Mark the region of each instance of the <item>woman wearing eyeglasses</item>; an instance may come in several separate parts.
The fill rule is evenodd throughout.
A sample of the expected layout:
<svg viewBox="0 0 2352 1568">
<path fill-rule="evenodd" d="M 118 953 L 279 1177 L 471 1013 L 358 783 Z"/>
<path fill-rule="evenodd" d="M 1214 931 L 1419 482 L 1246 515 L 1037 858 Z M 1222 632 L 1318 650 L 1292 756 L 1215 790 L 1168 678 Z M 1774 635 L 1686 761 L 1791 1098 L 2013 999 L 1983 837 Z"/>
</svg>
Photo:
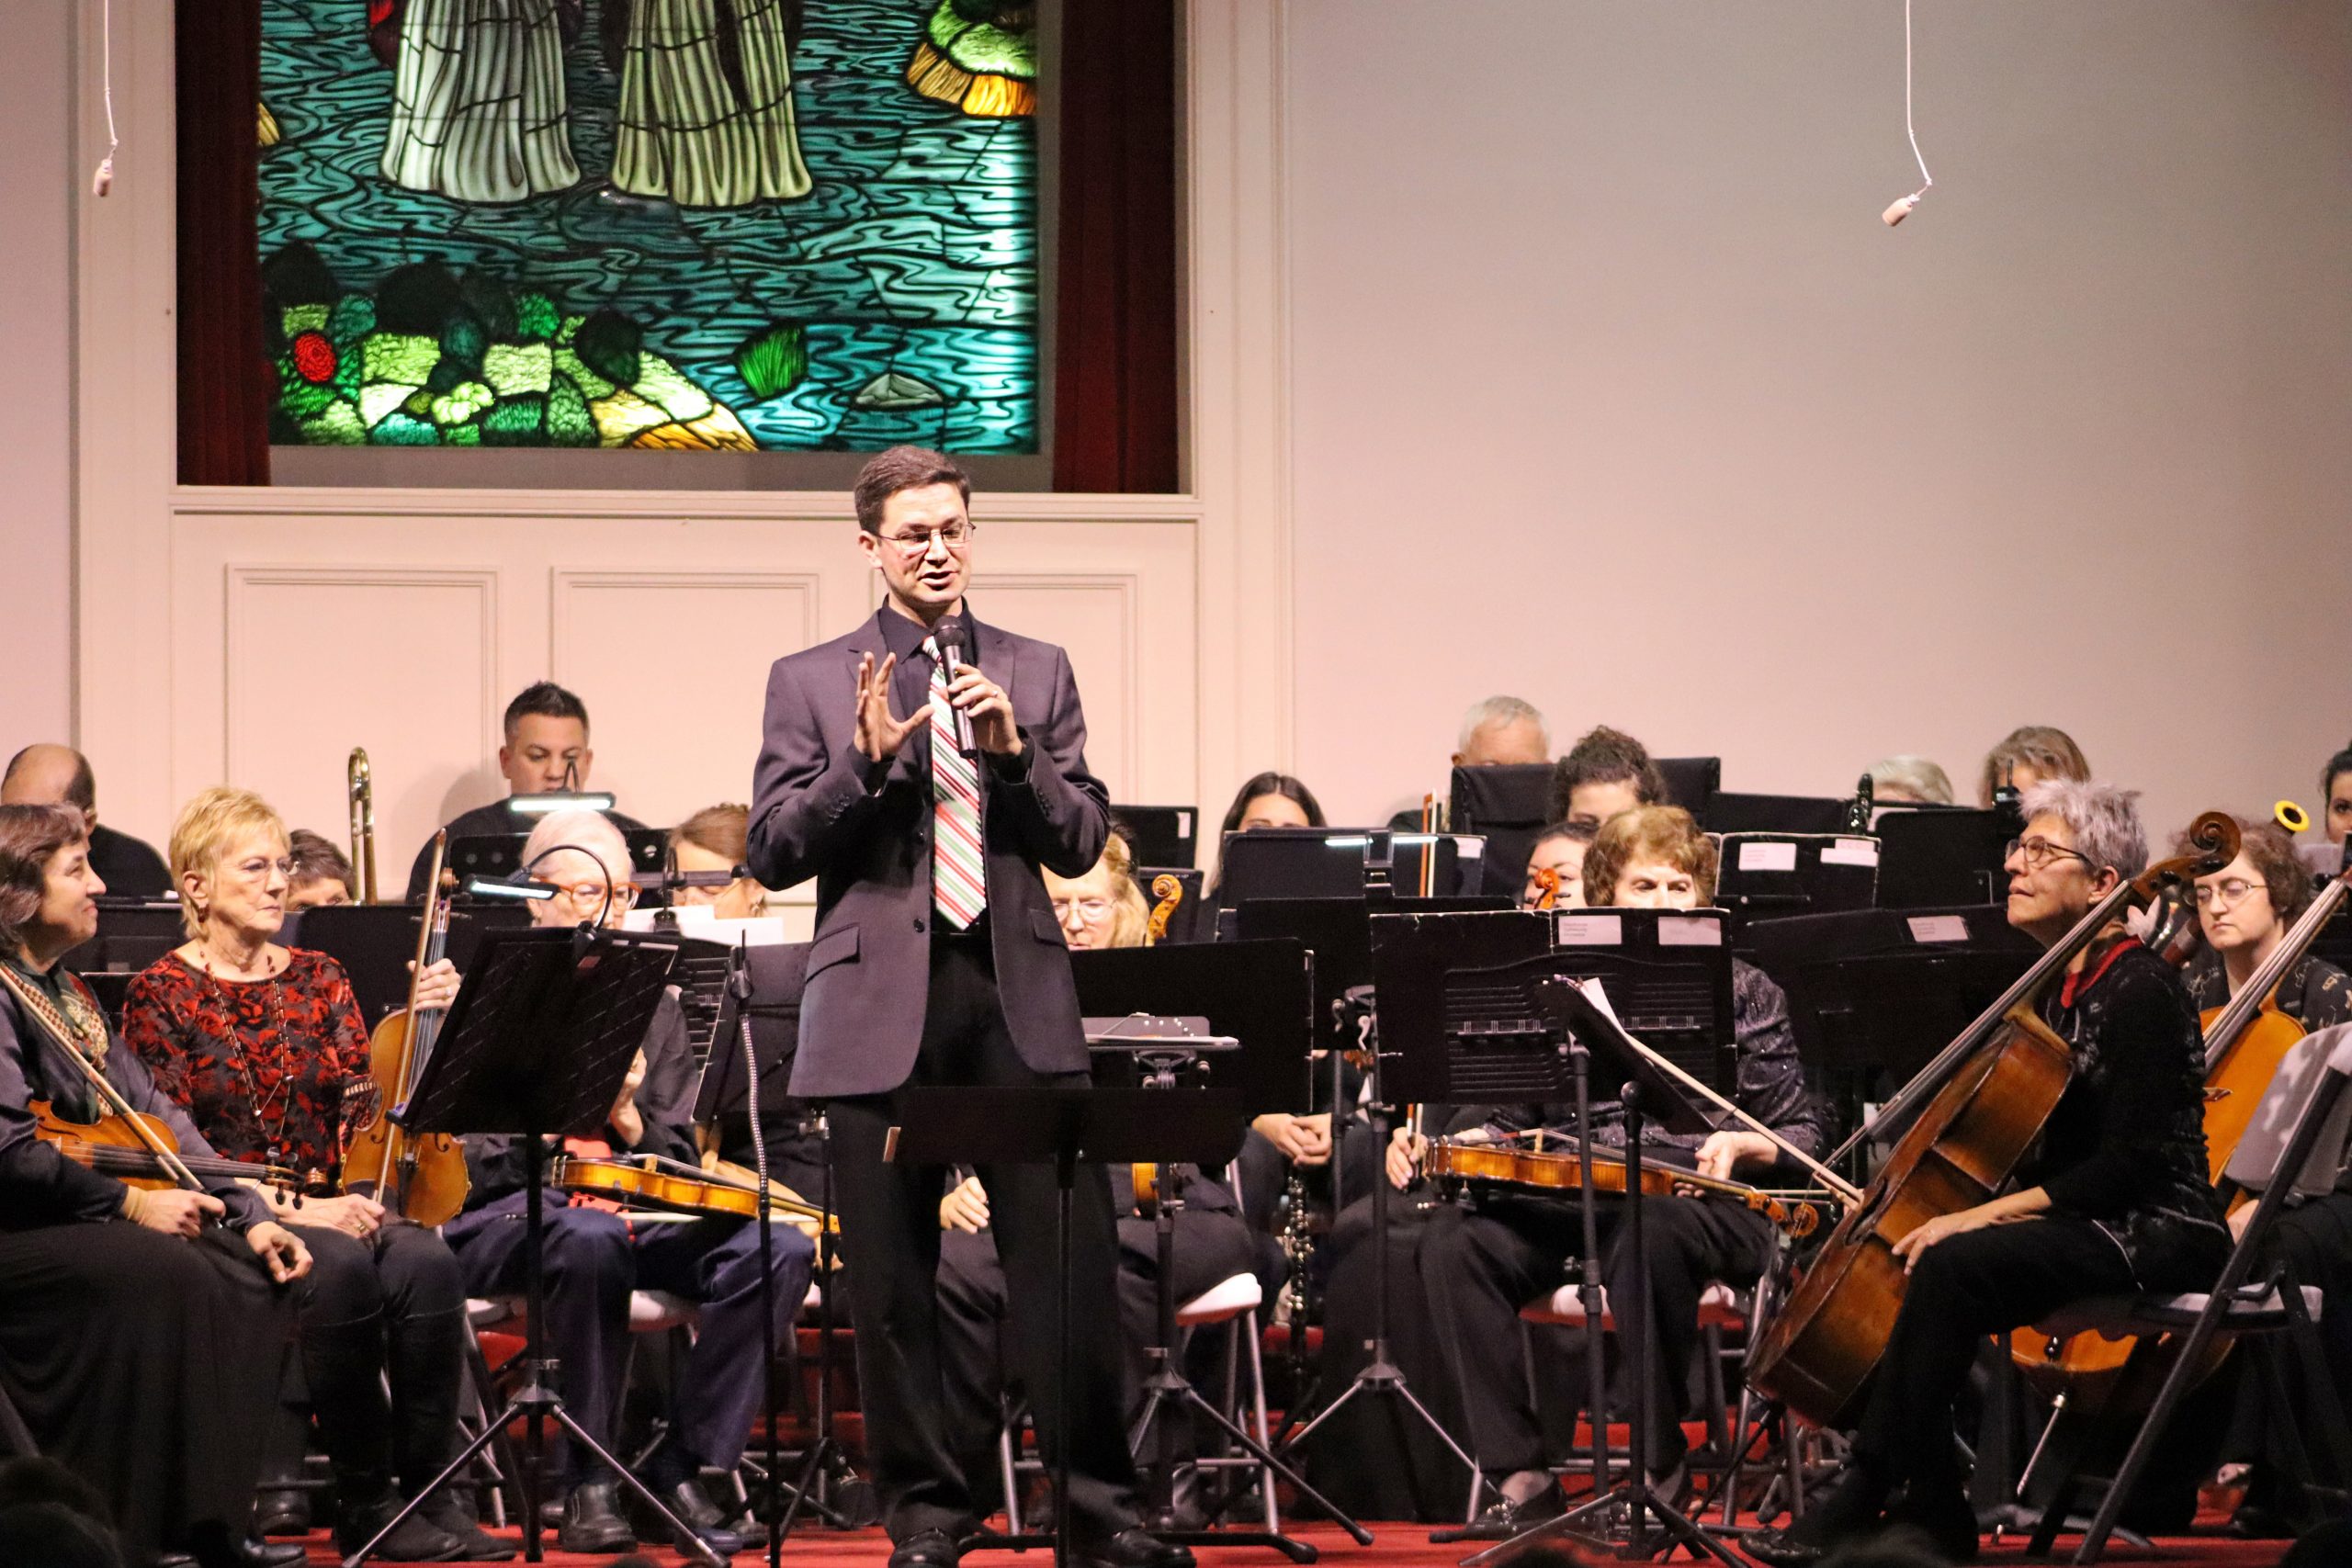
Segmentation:
<svg viewBox="0 0 2352 1568">
<path fill-rule="evenodd" d="M 1954 1561 L 1975 1556 L 1978 1531 L 1954 1432 L 1954 1404 L 1984 1338 L 2041 1319 L 2070 1302 L 2107 1294 L 2211 1288 L 2229 1242 L 2206 1171 L 2201 1043 L 2197 1014 L 2173 967 L 2128 934 L 2120 920 L 2086 946 L 2042 1004 L 2042 1020 L 2072 1048 L 2071 1078 L 2030 1158 L 2002 1195 L 1973 1208 L 1928 1219 L 1894 1246 L 1912 1278 L 1854 1433 L 1851 1461 L 1839 1485 L 1792 1526 L 1751 1537 L 1744 1550 L 1768 1564 L 1811 1564 L 1891 1519 L 1923 1530 Z M 2047 946 L 2055 945 L 2104 897 L 2145 867 L 2148 851 L 2132 795 L 2095 782 L 2045 781 L 2025 793 L 2026 829 L 2007 857 L 2008 922 Z"/>
<path fill-rule="evenodd" d="M 165 1095 L 184 1107 L 220 1155 L 300 1172 L 317 1190 L 335 1188 L 349 1121 L 345 1097 L 369 1074 L 368 1034 L 344 968 L 330 956 L 280 944 L 292 867 L 288 834 L 277 812 L 252 792 L 222 787 L 203 791 L 180 812 L 168 854 L 189 940 L 133 979 L 126 998 L 122 1032 Z M 393 1481 L 416 1493 L 454 1453 L 465 1298 L 456 1261 L 438 1235 L 391 1216 L 369 1196 L 345 1194 L 274 1201 L 277 1219 L 303 1239 L 316 1265 L 298 1288 L 300 1348 L 309 1400 L 337 1479 L 339 1548 L 348 1552 L 370 1538 L 404 1502 Z M 512 1555 L 446 1493 L 404 1522 L 377 1552 L 392 1561 L 492 1560 Z M 458 988 L 455 969 L 445 962 L 426 973 L 420 1005 L 446 1008 Z M 289 1504 L 273 1501 L 269 1525 L 300 1529 L 304 1521 Z"/>
<path fill-rule="evenodd" d="M 2225 1006 L 2271 956 L 2314 894 L 2312 878 L 2295 852 L 2293 840 L 2276 825 L 2240 819 L 2241 853 L 2219 873 L 2198 880 L 2194 892 L 2205 947 L 2187 964 L 2183 978 L 2196 1006 L 2207 1011 Z M 2195 1487 L 2216 1457 L 2255 1462 L 2232 1528 L 2239 1534 L 2281 1538 L 2318 1521 L 2317 1505 L 2285 1482 L 2289 1472 L 2268 1440 L 2280 1428 L 2266 1407 L 2260 1380 L 2243 1375 L 2247 1358 L 2233 1357 L 2174 1423 L 2162 1464 L 2173 1476 L 2151 1488 L 2169 1497 L 2178 1522 L 2194 1514 Z M 2270 1255 L 2256 1269 L 2290 1262 L 2301 1283 L 2320 1285 L 2332 1301 L 2352 1292 L 2352 1178 L 2337 1190 L 2315 1200 L 2290 1202 L 2268 1233 Z M 2308 953 L 2281 977 L 2268 1004 L 2312 1032 L 2352 1021 L 2352 976 Z M 2352 1324 L 2340 1314 L 2324 1314 L 2320 1329 L 2335 1386 L 2352 1392 Z M 2254 1211 L 2248 1202 L 2229 1214 L 2233 1233 L 2240 1232 Z M 2217 1451 L 2212 1436 L 2226 1433 Z M 2178 852 L 2190 852 L 2185 834 Z"/>
</svg>

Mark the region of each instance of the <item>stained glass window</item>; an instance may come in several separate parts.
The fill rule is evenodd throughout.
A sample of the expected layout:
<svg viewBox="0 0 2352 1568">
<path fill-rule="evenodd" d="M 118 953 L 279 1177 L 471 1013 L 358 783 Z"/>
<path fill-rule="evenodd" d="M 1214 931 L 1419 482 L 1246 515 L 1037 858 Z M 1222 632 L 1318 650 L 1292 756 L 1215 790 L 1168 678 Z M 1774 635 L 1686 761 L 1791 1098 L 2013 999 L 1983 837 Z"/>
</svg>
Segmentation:
<svg viewBox="0 0 2352 1568">
<path fill-rule="evenodd" d="M 1039 444 L 1035 6 L 1025 0 L 264 0 L 260 241 L 268 341 L 279 379 L 271 438 L 286 444 L 863 450 L 911 440 L 966 454 L 1034 454 Z"/>
</svg>

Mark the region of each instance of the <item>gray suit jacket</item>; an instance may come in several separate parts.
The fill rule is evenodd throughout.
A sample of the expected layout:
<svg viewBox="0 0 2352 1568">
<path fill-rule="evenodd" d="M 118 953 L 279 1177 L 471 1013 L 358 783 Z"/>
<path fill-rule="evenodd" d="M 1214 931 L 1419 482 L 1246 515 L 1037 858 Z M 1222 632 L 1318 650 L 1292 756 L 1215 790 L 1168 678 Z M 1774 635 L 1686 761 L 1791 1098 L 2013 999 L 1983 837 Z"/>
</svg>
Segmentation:
<svg viewBox="0 0 2352 1568">
<path fill-rule="evenodd" d="M 889 762 L 873 765 L 854 745 L 854 675 L 861 652 L 884 658 L 883 611 L 850 635 L 778 660 L 771 670 L 750 826 L 749 869 L 774 889 L 818 878 L 818 920 L 809 952 L 792 1094 L 812 1100 L 887 1092 L 907 1081 L 916 1060 L 926 1009 L 932 925 L 930 750 L 927 729 L 919 728 Z M 984 754 L 980 773 L 989 933 L 1004 1015 L 1022 1059 L 1039 1073 L 1086 1072 L 1088 1061 L 1066 947 L 1038 874 L 1041 864 L 1067 876 L 1083 875 L 1097 861 L 1109 833 L 1107 790 L 1085 767 L 1083 714 L 1068 659 L 1062 649 L 973 622 L 973 661 L 1008 694 L 1025 749 L 1012 764 Z"/>
</svg>

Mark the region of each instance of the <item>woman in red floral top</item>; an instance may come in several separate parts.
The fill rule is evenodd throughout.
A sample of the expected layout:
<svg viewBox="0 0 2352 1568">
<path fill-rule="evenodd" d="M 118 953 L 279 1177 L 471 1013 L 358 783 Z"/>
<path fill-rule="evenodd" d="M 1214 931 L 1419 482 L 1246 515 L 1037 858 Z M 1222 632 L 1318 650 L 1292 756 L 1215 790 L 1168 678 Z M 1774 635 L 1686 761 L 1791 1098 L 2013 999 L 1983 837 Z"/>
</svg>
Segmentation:
<svg viewBox="0 0 2352 1568">
<path fill-rule="evenodd" d="M 368 1078 L 368 1036 L 346 976 L 335 959 L 276 943 L 286 915 L 289 839 L 280 818 L 256 795 L 219 787 L 199 795 L 182 811 L 170 840 L 170 861 L 190 940 L 134 978 L 125 1003 L 123 1034 L 166 1095 L 183 1105 L 222 1156 L 289 1168 L 332 1189 L 346 1132 L 345 1093 Z M 317 1261 L 300 1295 L 300 1334 L 310 1400 L 339 1486 L 338 1545 L 347 1554 L 375 1533 L 403 1503 L 393 1478 L 413 1494 L 455 1454 L 465 1300 L 455 1259 L 435 1233 L 401 1220 L 364 1195 L 343 1194 L 281 1207 L 279 1219 L 300 1235 Z M 392 1533 L 375 1554 L 396 1561 L 499 1560 L 513 1551 L 481 1529 L 453 1495 L 443 1493 Z M 453 967 L 428 970 L 419 1000 L 446 1007 L 458 987 Z"/>
</svg>

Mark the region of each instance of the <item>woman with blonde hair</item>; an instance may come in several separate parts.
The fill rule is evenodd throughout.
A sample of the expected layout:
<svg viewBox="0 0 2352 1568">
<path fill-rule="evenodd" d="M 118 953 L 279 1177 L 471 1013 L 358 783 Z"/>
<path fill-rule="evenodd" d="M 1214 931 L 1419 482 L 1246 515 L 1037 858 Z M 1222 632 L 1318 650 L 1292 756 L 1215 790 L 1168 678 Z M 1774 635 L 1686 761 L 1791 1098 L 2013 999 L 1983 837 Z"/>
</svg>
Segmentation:
<svg viewBox="0 0 2352 1568">
<path fill-rule="evenodd" d="M 369 1080 L 368 1034 L 345 970 L 333 957 L 277 943 L 286 916 L 291 869 L 289 835 L 278 814 L 252 792 L 220 786 L 198 795 L 177 817 L 168 855 L 189 939 L 132 980 L 125 1002 L 123 1034 L 164 1092 L 183 1106 L 222 1156 L 296 1170 L 316 1190 L 335 1190 L 356 1098 Z M 338 1484 L 338 1546 L 347 1553 L 366 1542 L 403 1504 L 393 1480 L 415 1493 L 452 1457 L 464 1339 L 464 1295 L 455 1258 L 435 1233 L 401 1220 L 370 1197 L 353 1193 L 276 1201 L 278 1220 L 301 1236 L 316 1263 L 298 1292 L 299 1335 L 309 1396 Z M 443 1492 L 384 1541 L 376 1554 L 395 1561 L 498 1560 L 512 1551 L 480 1530 L 452 1493 Z M 446 1008 L 458 987 L 447 961 L 425 973 L 420 1005 Z"/>
</svg>

